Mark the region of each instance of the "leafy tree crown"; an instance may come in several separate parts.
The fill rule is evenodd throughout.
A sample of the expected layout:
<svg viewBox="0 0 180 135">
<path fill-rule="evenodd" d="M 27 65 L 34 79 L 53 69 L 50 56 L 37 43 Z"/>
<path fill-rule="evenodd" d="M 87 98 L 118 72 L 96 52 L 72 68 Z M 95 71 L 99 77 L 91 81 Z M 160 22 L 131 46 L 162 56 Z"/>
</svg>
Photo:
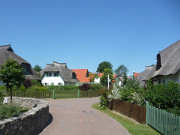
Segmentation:
<svg viewBox="0 0 180 135">
<path fill-rule="evenodd" d="M 113 79 L 113 73 L 111 69 L 106 68 L 103 73 L 103 76 L 101 78 L 101 83 L 103 86 L 107 86 L 108 84 L 108 73 L 109 75 L 109 79 L 111 79 L 110 86 Z"/>
<path fill-rule="evenodd" d="M 9 59 L 5 64 L 1 66 L 0 74 L 0 78 L 3 82 L 3 84 L 4 82 L 7 89 L 12 89 L 13 86 L 20 86 L 22 81 L 24 80 L 23 72 L 23 68 L 21 66 L 17 61 Z"/>
<path fill-rule="evenodd" d="M 35 65 L 33 69 L 38 72 L 42 71 L 42 70 L 41 66 L 37 65 Z"/>
<path fill-rule="evenodd" d="M 126 66 L 122 65 L 121 65 L 115 70 L 115 74 L 117 74 L 117 76 L 123 76 L 125 72 L 126 74 L 128 72 L 128 68 Z"/>
<path fill-rule="evenodd" d="M 111 70 L 112 70 L 112 66 L 113 67 L 111 63 L 107 61 L 103 61 L 105 62 L 101 62 L 98 67 L 96 72 L 101 73 L 103 73 L 106 68 L 110 69 Z"/>
</svg>

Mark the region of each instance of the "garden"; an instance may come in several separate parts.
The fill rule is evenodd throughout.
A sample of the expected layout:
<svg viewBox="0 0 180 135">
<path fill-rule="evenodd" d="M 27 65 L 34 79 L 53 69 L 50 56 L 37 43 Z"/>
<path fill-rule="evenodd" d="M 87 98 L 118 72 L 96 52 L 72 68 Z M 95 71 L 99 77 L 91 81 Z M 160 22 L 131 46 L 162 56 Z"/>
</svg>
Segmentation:
<svg viewBox="0 0 180 135">
<path fill-rule="evenodd" d="M 148 124 L 163 134 L 168 134 L 173 133 L 174 135 L 179 134 L 180 102 L 180 86 L 178 83 L 170 81 L 165 84 L 153 84 L 151 79 L 149 80 L 146 88 L 140 87 L 138 80 L 134 78 L 126 80 L 123 87 L 118 87 L 115 83 L 110 91 L 105 90 L 100 97 L 100 101 L 99 108 L 97 108 L 97 105 L 94 105 L 94 108 L 98 109 L 114 118 L 122 124 L 126 128 L 127 128 L 130 133 L 135 135 L 138 134 L 138 135 L 146 129 L 147 129 L 146 134 L 148 135 L 149 133 L 160 134 L 155 131 L 150 131 L 153 130 L 143 124 Z M 145 123 L 138 126 L 132 123 L 117 115 L 113 113 L 114 111 L 121 113 L 128 117 L 132 118 L 141 123 Z M 129 126 L 135 127 L 138 129 L 134 131 L 131 127 L 130 129 Z"/>
</svg>

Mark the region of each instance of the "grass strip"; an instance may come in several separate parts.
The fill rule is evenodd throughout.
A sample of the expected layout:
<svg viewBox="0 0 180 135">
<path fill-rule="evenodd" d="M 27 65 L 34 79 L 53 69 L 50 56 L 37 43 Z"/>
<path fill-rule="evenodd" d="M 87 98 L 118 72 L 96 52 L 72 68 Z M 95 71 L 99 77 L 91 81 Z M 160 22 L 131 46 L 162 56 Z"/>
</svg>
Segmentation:
<svg viewBox="0 0 180 135">
<path fill-rule="evenodd" d="M 161 134 L 149 126 L 147 126 L 147 125 L 134 122 L 131 120 L 121 116 L 114 113 L 110 110 L 109 109 L 101 110 L 99 107 L 99 103 L 95 103 L 97 104 L 93 104 L 92 107 L 93 108 L 98 110 L 108 115 L 114 119 L 118 122 L 125 128 L 126 128 L 131 135 L 161 135 Z"/>
</svg>

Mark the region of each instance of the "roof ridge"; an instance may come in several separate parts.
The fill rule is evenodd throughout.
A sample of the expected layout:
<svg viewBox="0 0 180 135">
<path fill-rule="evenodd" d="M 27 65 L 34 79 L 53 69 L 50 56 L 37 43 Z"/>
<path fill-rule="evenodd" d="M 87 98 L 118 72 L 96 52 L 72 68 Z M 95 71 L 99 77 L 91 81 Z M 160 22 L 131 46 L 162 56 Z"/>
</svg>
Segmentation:
<svg viewBox="0 0 180 135">
<path fill-rule="evenodd" d="M 177 41 L 171 44 L 171 45 L 160 51 L 158 52 L 160 53 L 165 51 L 175 45 L 177 45 L 178 42 L 180 42 L 180 40 L 177 40 Z"/>
<path fill-rule="evenodd" d="M 4 47 L 9 46 L 11 47 L 11 45 L 0 45 L 0 47 Z"/>
<path fill-rule="evenodd" d="M 87 69 L 70 69 L 73 70 L 89 70 Z"/>
</svg>

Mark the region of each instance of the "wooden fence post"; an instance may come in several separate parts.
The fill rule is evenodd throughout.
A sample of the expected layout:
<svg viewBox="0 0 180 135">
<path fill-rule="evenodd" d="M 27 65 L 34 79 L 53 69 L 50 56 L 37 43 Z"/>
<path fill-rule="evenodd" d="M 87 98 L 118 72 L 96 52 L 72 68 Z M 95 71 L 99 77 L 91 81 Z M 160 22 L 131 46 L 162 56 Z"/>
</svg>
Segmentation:
<svg viewBox="0 0 180 135">
<path fill-rule="evenodd" d="M 148 125 L 149 112 L 149 104 L 147 100 L 146 102 L 146 125 Z"/>
</svg>

